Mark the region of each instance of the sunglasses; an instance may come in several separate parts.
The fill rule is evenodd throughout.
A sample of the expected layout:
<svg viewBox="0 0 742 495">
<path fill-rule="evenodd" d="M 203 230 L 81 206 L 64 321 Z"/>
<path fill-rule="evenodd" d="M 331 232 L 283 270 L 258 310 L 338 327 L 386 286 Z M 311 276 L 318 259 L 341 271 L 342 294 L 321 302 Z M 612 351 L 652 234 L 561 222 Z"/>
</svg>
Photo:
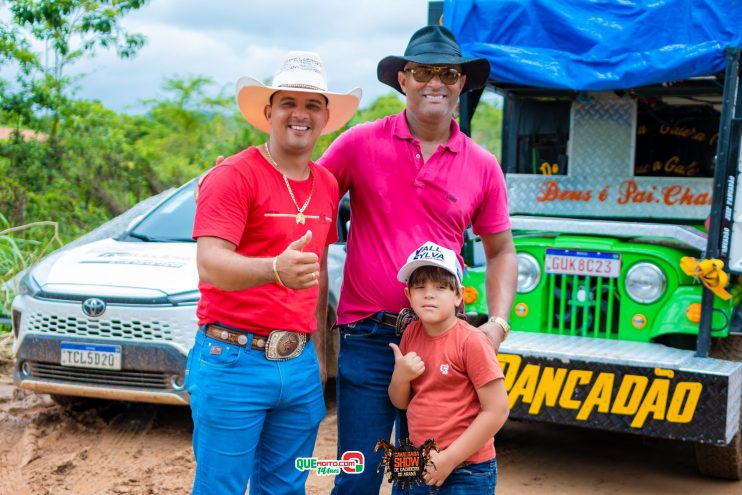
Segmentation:
<svg viewBox="0 0 742 495">
<path fill-rule="evenodd" d="M 437 75 L 443 84 L 450 85 L 456 84 L 462 74 L 457 70 L 449 67 L 441 66 L 436 67 L 423 65 L 412 68 L 405 68 L 404 72 L 412 74 L 415 81 L 422 83 L 426 83 L 433 79 L 433 77 Z"/>
</svg>

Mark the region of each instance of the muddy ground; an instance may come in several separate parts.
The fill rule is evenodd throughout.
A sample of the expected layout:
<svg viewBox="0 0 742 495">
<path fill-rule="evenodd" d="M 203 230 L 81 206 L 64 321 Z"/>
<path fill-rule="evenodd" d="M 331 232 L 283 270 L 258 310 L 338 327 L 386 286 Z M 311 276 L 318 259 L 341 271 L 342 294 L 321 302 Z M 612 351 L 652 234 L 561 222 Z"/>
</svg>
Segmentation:
<svg viewBox="0 0 742 495">
<path fill-rule="evenodd" d="M 0 495 L 29 495 L 188 494 L 193 479 L 194 465 L 190 443 L 192 426 L 188 409 L 131 403 L 98 402 L 94 401 L 67 407 L 58 406 L 47 396 L 24 392 L 13 387 L 6 353 L 5 361 L 0 354 Z M 497 445 L 500 470 L 497 494 L 541 494 L 597 495 L 620 494 L 680 494 L 737 495 L 742 493 L 742 482 L 729 482 L 705 478 L 696 472 L 692 446 L 678 442 L 653 440 L 632 436 L 511 421 L 498 436 Z M 332 397 L 328 397 L 328 414 L 321 426 L 314 456 L 325 459 L 334 458 L 336 417 Z M 331 478 L 312 475 L 307 486 L 307 494 L 328 494 L 332 485 Z M 386 483 L 382 493 L 391 493 Z"/>
</svg>

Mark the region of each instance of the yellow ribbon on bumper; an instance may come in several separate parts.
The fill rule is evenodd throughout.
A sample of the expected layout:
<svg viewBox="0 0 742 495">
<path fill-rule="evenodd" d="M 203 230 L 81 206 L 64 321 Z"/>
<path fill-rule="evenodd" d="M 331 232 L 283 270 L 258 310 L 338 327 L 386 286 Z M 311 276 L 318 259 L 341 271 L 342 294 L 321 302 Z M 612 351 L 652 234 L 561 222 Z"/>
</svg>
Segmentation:
<svg viewBox="0 0 742 495">
<path fill-rule="evenodd" d="M 698 260 L 692 257 L 683 257 L 680 261 L 680 266 L 684 273 L 688 275 L 693 276 L 696 280 L 700 280 L 702 284 L 723 300 L 728 300 L 732 298 L 731 294 L 724 289 L 728 283 L 729 279 L 728 274 L 723 270 L 724 264 L 721 260 L 713 259 Z"/>
</svg>

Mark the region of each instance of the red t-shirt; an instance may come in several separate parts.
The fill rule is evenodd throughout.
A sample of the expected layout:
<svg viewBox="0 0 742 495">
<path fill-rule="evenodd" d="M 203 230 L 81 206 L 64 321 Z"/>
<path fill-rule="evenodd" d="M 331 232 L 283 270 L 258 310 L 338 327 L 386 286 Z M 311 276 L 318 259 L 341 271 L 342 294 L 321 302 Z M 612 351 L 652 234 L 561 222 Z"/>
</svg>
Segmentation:
<svg viewBox="0 0 742 495">
<path fill-rule="evenodd" d="M 274 257 L 283 252 L 289 244 L 303 236 L 307 230 L 312 230 L 312 240 L 302 251 L 315 253 L 321 258 L 326 246 L 337 240 L 336 219 L 338 199 L 338 184 L 330 172 L 310 162 L 310 169 L 315 182 L 311 199 L 305 211 L 306 224 L 296 223 L 297 209 L 290 196 L 282 176 L 260 153 L 254 146 L 226 159 L 206 175 L 199 189 L 193 237 L 218 237 L 236 245 L 236 252 L 248 257 Z M 273 329 L 286 329 L 299 332 L 310 333 L 316 330 L 315 312 L 319 291 L 318 287 L 302 290 L 293 290 L 274 283 L 238 291 L 223 291 L 202 281 L 198 283 L 202 295 L 197 310 L 199 324 L 221 323 L 265 336 Z M 297 203 L 302 206 L 312 190 L 312 178 L 302 181 L 289 180 Z"/>
<path fill-rule="evenodd" d="M 495 355 L 492 345 L 484 333 L 462 320 L 458 320 L 455 325 L 441 335 L 432 337 L 426 333 L 420 321 L 415 321 L 406 328 L 399 347 L 404 354 L 414 350 L 425 363 L 425 372 L 411 382 L 412 394 L 407 411 L 410 439 L 414 445 L 421 445 L 426 439 L 434 439 L 441 450 L 445 449 L 465 431 L 480 412 L 481 407 L 476 390 L 490 382 L 504 377 Z M 495 458 L 494 439 L 485 439 L 481 448 L 466 460 L 473 463 L 480 463 Z"/>
</svg>

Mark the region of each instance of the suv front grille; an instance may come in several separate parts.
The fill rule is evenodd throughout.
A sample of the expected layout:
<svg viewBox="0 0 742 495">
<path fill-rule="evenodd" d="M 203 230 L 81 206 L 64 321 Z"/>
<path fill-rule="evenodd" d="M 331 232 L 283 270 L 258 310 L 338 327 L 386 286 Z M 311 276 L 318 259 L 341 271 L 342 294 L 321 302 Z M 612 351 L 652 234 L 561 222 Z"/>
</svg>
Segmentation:
<svg viewBox="0 0 742 495">
<path fill-rule="evenodd" d="M 618 338 L 618 327 L 620 303 L 620 297 L 615 278 L 549 274 L 547 281 L 549 289 L 548 310 L 548 333 L 603 338 Z"/>
<path fill-rule="evenodd" d="M 95 337 L 114 338 L 136 340 L 173 340 L 171 325 L 167 322 L 162 322 L 157 320 L 143 321 L 135 319 L 127 320 L 112 319 L 108 320 L 101 320 L 82 318 L 71 315 L 60 316 L 52 313 L 45 313 L 33 312 L 29 314 L 28 330 L 44 333 L 52 333 L 84 337 L 88 336 Z"/>
<path fill-rule="evenodd" d="M 72 368 L 50 363 L 34 362 L 29 361 L 30 367 L 28 377 L 34 379 L 46 379 L 78 384 L 100 385 L 139 388 L 170 389 L 168 374 L 156 372 L 132 371 L 119 371 Z"/>
</svg>

